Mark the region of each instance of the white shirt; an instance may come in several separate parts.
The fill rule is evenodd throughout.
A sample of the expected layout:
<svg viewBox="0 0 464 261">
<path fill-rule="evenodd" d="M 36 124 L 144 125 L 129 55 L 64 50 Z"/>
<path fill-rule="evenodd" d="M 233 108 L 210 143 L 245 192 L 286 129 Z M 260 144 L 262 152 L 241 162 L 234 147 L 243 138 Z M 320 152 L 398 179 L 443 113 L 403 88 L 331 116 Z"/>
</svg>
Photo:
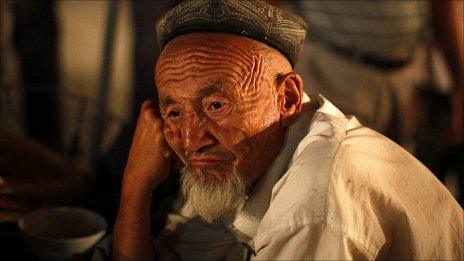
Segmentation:
<svg viewBox="0 0 464 261">
<path fill-rule="evenodd" d="M 308 108 L 309 103 L 305 104 L 305 113 L 289 128 L 283 149 L 267 172 L 259 182 L 229 227 L 207 224 L 195 217 L 194 211 L 180 200 L 174 208 L 175 212 L 168 215 L 166 228 L 155 241 L 156 254 L 162 259 L 175 256 L 185 259 L 207 260 L 212 259 L 287 259 L 460 259 L 464 259 L 463 242 L 464 230 L 462 209 L 447 190 L 428 169 L 402 148 L 383 136 L 361 125 L 354 116 L 345 116 L 322 96 L 310 98 L 312 103 L 318 103 L 319 108 L 311 119 Z"/>
</svg>

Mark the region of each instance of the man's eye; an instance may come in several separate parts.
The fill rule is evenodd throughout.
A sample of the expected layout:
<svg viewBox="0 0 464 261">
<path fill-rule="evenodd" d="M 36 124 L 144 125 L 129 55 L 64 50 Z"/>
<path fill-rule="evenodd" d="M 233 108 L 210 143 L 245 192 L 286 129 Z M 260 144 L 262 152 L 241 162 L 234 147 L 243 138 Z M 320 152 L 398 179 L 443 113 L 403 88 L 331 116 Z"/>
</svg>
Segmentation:
<svg viewBox="0 0 464 261">
<path fill-rule="evenodd" d="M 209 118 L 215 120 L 219 120 L 223 118 L 229 114 L 233 107 L 230 99 L 220 96 L 217 95 L 213 96 L 205 97 L 202 101 L 202 106 L 205 113 Z"/>
<path fill-rule="evenodd" d="M 168 117 L 171 118 L 178 118 L 180 116 L 180 112 L 175 110 L 171 110 L 168 114 Z"/>
<path fill-rule="evenodd" d="M 223 106 L 224 105 L 220 102 L 217 101 L 213 102 L 212 102 L 210 106 L 210 108 L 214 110 L 218 110 L 222 108 Z"/>
</svg>

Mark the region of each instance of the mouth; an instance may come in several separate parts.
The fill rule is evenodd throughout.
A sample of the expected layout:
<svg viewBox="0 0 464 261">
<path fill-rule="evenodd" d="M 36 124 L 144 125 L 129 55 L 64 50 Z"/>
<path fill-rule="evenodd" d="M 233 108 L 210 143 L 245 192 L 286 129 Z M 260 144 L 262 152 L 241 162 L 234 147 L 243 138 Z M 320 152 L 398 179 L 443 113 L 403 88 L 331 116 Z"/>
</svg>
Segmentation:
<svg viewBox="0 0 464 261">
<path fill-rule="evenodd" d="M 210 158 L 193 158 L 188 160 L 188 165 L 193 168 L 202 168 L 221 167 L 225 166 L 230 165 L 230 162 L 226 160 L 222 159 Z"/>
</svg>

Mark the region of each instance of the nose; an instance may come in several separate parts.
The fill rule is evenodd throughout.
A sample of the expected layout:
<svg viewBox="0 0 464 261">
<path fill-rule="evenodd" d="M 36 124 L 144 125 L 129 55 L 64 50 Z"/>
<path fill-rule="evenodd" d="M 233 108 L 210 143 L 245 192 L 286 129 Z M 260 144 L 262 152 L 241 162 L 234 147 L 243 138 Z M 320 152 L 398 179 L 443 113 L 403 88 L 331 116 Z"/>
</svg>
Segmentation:
<svg viewBox="0 0 464 261">
<path fill-rule="evenodd" d="M 201 152 L 205 148 L 215 143 L 215 139 L 207 129 L 204 123 L 203 124 L 195 112 L 187 117 L 185 117 L 185 121 L 182 125 L 181 132 L 182 145 L 185 152 L 188 153 Z"/>
</svg>

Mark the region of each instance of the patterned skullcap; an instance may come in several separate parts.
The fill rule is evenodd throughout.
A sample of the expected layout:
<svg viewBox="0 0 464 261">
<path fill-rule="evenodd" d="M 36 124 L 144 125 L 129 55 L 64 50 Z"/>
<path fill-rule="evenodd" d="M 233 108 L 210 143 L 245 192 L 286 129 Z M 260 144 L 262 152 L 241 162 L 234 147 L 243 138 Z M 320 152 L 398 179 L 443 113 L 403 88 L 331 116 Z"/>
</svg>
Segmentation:
<svg viewBox="0 0 464 261">
<path fill-rule="evenodd" d="M 301 17 L 282 9 L 268 4 L 259 0 L 187 0 L 178 5 L 165 14 L 158 22 L 156 27 L 157 41 L 161 51 L 168 42 L 177 36 L 190 33 L 199 32 L 213 32 L 228 33 L 251 38 L 259 41 L 271 46 L 281 52 L 289 61 L 294 66 L 301 52 L 305 38 L 307 29 L 307 25 Z"/>
</svg>

